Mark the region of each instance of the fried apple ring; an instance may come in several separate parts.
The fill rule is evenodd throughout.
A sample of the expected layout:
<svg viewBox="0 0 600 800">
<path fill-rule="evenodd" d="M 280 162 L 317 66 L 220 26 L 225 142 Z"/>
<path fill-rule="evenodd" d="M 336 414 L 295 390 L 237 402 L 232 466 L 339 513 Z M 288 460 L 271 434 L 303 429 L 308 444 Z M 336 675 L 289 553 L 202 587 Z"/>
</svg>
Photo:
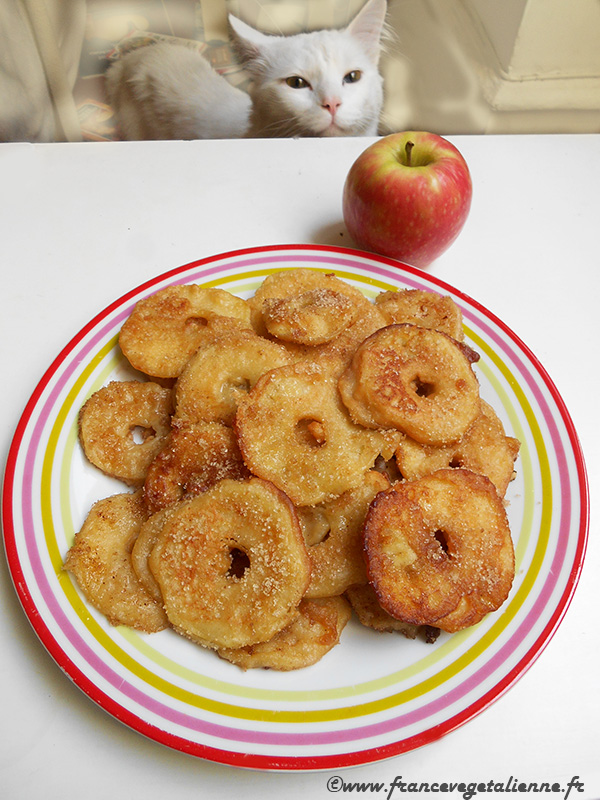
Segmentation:
<svg viewBox="0 0 600 800">
<path fill-rule="evenodd" d="M 339 292 L 324 288 L 308 290 L 294 297 L 268 298 L 263 301 L 262 315 L 266 330 L 275 338 L 289 342 L 311 345 L 323 344 L 336 337 L 353 322 L 358 313 L 358 308 L 348 297 Z"/>
<path fill-rule="evenodd" d="M 341 634 L 351 615 L 351 609 L 347 600 L 341 596 L 319 599 L 305 599 L 300 602 L 298 616 L 287 626 L 268 641 L 238 649 L 222 649 L 217 652 L 219 656 L 245 670 L 252 668 L 262 668 L 286 671 L 304 668 L 315 664 L 339 642 Z"/>
<path fill-rule="evenodd" d="M 206 490 L 223 478 L 242 479 L 249 477 L 249 473 L 243 462 L 242 456 L 232 429 L 218 422 L 189 423 L 173 420 L 172 430 L 162 449 L 149 466 L 143 488 L 144 498 L 150 512 L 155 512 L 181 500 L 197 495 Z"/>
<path fill-rule="evenodd" d="M 114 381 L 97 391 L 86 401 L 79 414 L 79 438 L 86 457 L 94 465 L 107 474 L 133 486 L 139 486 L 144 480 L 148 467 L 162 447 L 170 429 L 170 418 L 172 411 L 172 391 L 153 382 L 131 381 Z"/>
<path fill-rule="evenodd" d="M 384 317 L 374 304 L 369 302 L 365 299 L 365 304 L 360 310 L 354 321 L 335 337 L 328 341 L 318 345 L 305 345 L 281 340 L 281 344 L 285 347 L 294 362 L 303 360 L 318 361 L 326 361 L 330 370 L 334 369 L 340 374 L 344 371 L 357 348 L 367 337 L 386 325 Z"/>
<path fill-rule="evenodd" d="M 234 318 L 250 327 L 250 308 L 245 300 L 222 289 L 195 285 L 184 285 L 167 287 L 138 302 L 133 311 L 122 327 L 119 338 L 120 348 L 133 367 L 150 376 L 165 378 L 177 377 L 200 343 L 206 323 L 216 317 Z"/>
<path fill-rule="evenodd" d="M 338 383 L 340 394 L 352 417 L 357 423 L 373 428 L 397 428 L 421 443 L 440 445 L 459 440 L 479 413 L 479 384 L 466 353 L 454 340 L 440 332 L 408 324 L 386 326 L 369 337 L 360 345 Z"/>
<path fill-rule="evenodd" d="M 437 330 L 448 335 L 458 341 L 462 341 L 464 337 L 462 314 L 458 306 L 450 296 L 444 296 L 434 292 L 415 289 L 406 289 L 398 291 L 385 291 L 376 296 L 375 303 L 386 319 L 386 324 L 408 323 L 427 328 Z"/>
<path fill-rule="evenodd" d="M 204 343 L 190 360 L 180 376 L 175 387 L 175 419 L 191 422 L 220 422 L 231 426 L 236 412 L 238 403 L 265 372 L 289 363 L 291 359 L 286 350 L 277 343 L 264 339 L 250 330 L 237 329 L 216 337 L 211 341 Z"/>
<path fill-rule="evenodd" d="M 461 467 L 486 476 L 493 482 L 501 498 L 505 495 L 509 484 L 514 477 L 514 464 L 520 448 L 520 443 L 516 438 L 506 436 L 502 423 L 491 406 L 481 399 L 480 413 L 461 439 L 457 443 L 438 447 L 420 444 L 407 437 L 403 437 L 395 453 L 396 462 L 401 475 L 408 480 L 413 480 L 445 467 Z"/>
<path fill-rule="evenodd" d="M 373 587 L 367 583 L 360 583 L 347 588 L 345 594 L 349 601 L 361 624 L 376 631 L 385 632 L 399 632 L 410 639 L 415 639 L 420 630 L 420 626 L 404 622 L 393 617 L 381 607 Z"/>
<path fill-rule="evenodd" d="M 137 578 L 132 566 L 131 551 L 142 524 L 148 515 L 139 491 L 134 494 L 119 494 L 97 501 L 92 507 L 81 529 L 77 534 L 64 562 L 64 568 L 74 576 L 88 602 L 104 615 L 112 625 L 125 625 L 147 633 L 162 630 L 169 625 L 162 607 L 144 588 Z"/>
<path fill-rule="evenodd" d="M 285 627 L 296 615 L 310 577 L 310 565 L 297 516 L 288 498 L 269 482 L 253 478 L 246 482 L 225 479 L 194 499 L 181 503 L 166 521 L 147 561 L 160 589 L 168 619 L 178 632 L 209 648 L 238 648 L 268 640 Z"/>
<path fill-rule="evenodd" d="M 264 312 L 272 307 L 270 300 L 283 301 L 292 300 L 308 293 L 329 292 L 346 299 L 355 310 L 362 308 L 369 302 L 359 289 L 336 277 L 334 273 L 326 273 L 305 268 L 287 269 L 268 275 L 257 289 L 254 296 L 248 301 L 251 308 L 251 317 L 253 325 L 259 334 L 265 335 L 267 328 Z M 328 314 L 332 327 L 335 323 L 332 314 Z M 354 319 L 347 315 L 348 324 Z M 319 295 L 312 294 L 313 299 Z M 292 302 L 290 309 L 295 308 Z M 299 341 L 294 338 L 289 341 Z"/>
<path fill-rule="evenodd" d="M 356 583 L 367 582 L 363 553 L 362 529 L 369 505 L 378 492 L 390 487 L 389 481 L 380 473 L 372 470 L 367 472 L 362 482 L 358 487 L 323 505 L 310 507 L 300 507 L 298 511 L 311 563 L 311 579 L 305 595 L 308 598 L 328 597 L 342 594 L 348 587 Z"/>
<path fill-rule="evenodd" d="M 288 495 L 296 506 L 313 505 L 334 498 L 359 485 L 364 475 L 372 466 L 381 448 L 381 437 L 353 423 L 337 394 L 335 373 L 328 370 L 326 363 L 305 361 L 272 370 L 261 377 L 252 390 L 240 402 L 234 426 L 245 463 L 252 473 L 272 482 Z"/>
<path fill-rule="evenodd" d="M 434 626 L 448 632 L 454 632 L 477 623 L 487 614 L 498 609 L 507 598 L 514 576 L 514 551 L 504 504 L 489 479 L 464 469 L 442 469 L 420 479 L 395 485 L 393 489 L 379 494 L 372 503 L 365 524 L 364 533 L 367 574 L 382 607 L 392 616 L 410 624 Z"/>
</svg>

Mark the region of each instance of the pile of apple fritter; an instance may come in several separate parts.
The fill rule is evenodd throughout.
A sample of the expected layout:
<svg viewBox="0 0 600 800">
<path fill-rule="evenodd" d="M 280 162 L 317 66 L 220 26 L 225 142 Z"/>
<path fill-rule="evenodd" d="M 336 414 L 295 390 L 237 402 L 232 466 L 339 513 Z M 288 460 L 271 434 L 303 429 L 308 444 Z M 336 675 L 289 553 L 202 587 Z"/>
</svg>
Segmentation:
<svg viewBox="0 0 600 800">
<path fill-rule="evenodd" d="M 382 291 L 372 302 L 355 287 L 329 272 L 297 268 L 270 274 L 247 301 L 220 289 L 194 285 L 170 286 L 140 301 L 122 327 L 119 342 L 124 357 L 144 378 L 109 383 L 91 395 L 79 414 L 79 439 L 88 461 L 102 472 L 124 482 L 123 492 L 95 502 L 63 562 L 87 600 L 114 625 L 126 625 L 148 634 L 169 628 L 239 667 L 295 670 L 316 663 L 337 644 L 350 618 L 373 630 L 433 642 L 441 629 L 451 631 L 473 624 L 504 603 L 512 582 L 514 559 L 503 499 L 513 474 L 520 443 L 507 435 L 492 407 L 481 399 L 474 365 L 479 357 L 464 342 L 460 309 L 450 297 L 418 290 Z"/>
</svg>

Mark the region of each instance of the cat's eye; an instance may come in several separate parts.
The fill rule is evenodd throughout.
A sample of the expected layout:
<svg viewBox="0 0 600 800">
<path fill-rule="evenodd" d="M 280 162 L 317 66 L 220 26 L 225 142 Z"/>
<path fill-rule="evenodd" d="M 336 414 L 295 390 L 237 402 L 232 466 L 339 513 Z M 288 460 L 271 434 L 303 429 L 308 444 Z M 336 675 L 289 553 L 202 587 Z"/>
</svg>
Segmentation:
<svg viewBox="0 0 600 800">
<path fill-rule="evenodd" d="M 309 88 L 310 84 L 302 77 L 297 75 L 288 77 L 285 81 L 287 85 L 294 89 Z"/>
<path fill-rule="evenodd" d="M 362 72 L 359 70 L 352 70 L 344 76 L 343 81 L 345 83 L 352 83 L 356 82 L 360 80 L 362 76 Z"/>
</svg>

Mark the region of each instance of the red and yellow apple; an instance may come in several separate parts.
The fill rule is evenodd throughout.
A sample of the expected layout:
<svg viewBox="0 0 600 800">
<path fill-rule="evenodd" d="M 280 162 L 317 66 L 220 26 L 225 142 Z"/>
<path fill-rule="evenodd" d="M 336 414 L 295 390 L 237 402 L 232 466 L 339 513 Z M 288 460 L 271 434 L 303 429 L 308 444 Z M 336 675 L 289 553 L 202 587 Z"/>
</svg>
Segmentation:
<svg viewBox="0 0 600 800">
<path fill-rule="evenodd" d="M 472 182 L 468 166 L 457 148 L 441 136 L 423 131 L 407 131 L 382 137 L 360 154 L 348 172 L 343 191 L 343 216 L 348 231 L 358 246 L 421 268 L 426 267 L 452 244 L 464 226 L 471 206 Z"/>
</svg>

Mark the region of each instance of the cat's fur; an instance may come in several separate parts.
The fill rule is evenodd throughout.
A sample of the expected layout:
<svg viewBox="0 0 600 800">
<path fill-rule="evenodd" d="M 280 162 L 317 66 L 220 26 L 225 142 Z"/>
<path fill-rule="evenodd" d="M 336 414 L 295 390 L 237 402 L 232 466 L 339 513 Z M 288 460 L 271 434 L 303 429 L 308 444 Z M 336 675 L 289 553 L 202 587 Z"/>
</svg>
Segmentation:
<svg viewBox="0 0 600 800">
<path fill-rule="evenodd" d="M 111 66 L 107 73 L 107 96 L 114 110 L 121 134 L 126 139 L 180 139 L 315 136 L 367 136 L 376 134 L 383 100 L 382 77 L 377 69 L 387 4 L 386 0 L 368 0 L 345 29 L 317 31 L 288 36 L 265 35 L 230 15 L 229 20 L 233 44 L 252 80 L 250 94 L 232 86 L 212 69 L 206 59 L 197 52 L 181 45 L 161 43 L 134 50 Z"/>
</svg>

